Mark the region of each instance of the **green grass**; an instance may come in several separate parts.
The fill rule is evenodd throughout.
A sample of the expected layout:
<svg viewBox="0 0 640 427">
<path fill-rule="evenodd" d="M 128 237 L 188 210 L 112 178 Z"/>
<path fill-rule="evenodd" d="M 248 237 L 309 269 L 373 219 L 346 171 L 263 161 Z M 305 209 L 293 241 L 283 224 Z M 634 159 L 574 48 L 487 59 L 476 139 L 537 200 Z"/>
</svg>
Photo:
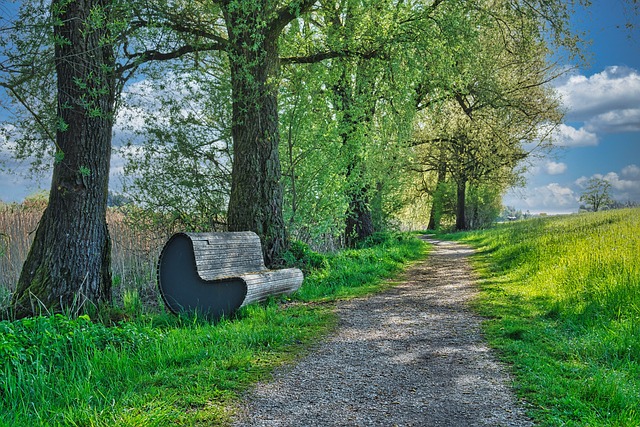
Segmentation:
<svg viewBox="0 0 640 427">
<path fill-rule="evenodd" d="M 398 273 L 408 262 L 425 256 L 425 245 L 416 239 L 402 235 L 378 237 L 375 245 L 328 256 L 316 254 L 303 245 L 296 245 L 297 252 L 289 254 L 289 261 L 304 266 L 306 276 L 302 290 L 285 304 L 277 301 L 246 307 L 233 318 L 212 324 L 199 319 L 180 318 L 160 313 L 144 314 L 136 294 L 126 295 L 125 311 L 132 320 L 108 327 L 87 317 L 72 319 L 61 315 L 0 323 L 0 426 L 108 426 L 225 425 L 229 420 L 241 392 L 257 380 L 265 377 L 276 367 L 297 357 L 333 327 L 335 320 L 330 300 L 358 295 L 387 287 L 383 279 Z"/>
<path fill-rule="evenodd" d="M 490 341 L 515 368 L 518 392 L 531 404 L 531 413 L 541 425 L 558 426 L 640 426 L 640 208 L 597 213 L 537 219 L 502 225 L 490 230 L 448 236 L 468 243 L 479 249 L 476 264 L 483 279 L 481 295 L 476 307 L 486 317 L 485 330 Z"/>
</svg>

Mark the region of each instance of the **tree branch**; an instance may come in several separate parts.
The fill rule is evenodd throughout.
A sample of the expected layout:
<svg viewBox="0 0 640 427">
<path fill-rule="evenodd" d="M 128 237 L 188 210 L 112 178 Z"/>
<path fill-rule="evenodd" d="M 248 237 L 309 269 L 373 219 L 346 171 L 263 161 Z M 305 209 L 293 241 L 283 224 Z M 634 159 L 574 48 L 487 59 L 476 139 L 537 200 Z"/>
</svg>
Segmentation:
<svg viewBox="0 0 640 427">
<path fill-rule="evenodd" d="M 140 64 L 152 61 L 164 61 L 178 58 L 190 53 L 212 51 L 219 51 L 224 50 L 226 46 L 218 43 L 213 43 L 211 44 L 185 45 L 175 50 L 168 52 L 161 52 L 157 50 L 149 50 L 139 53 L 125 55 L 131 62 L 118 68 L 118 72 L 122 74 L 127 71 L 137 68 Z"/>
<path fill-rule="evenodd" d="M 276 16 L 270 25 L 270 34 L 279 35 L 280 33 L 288 23 L 302 14 L 308 12 L 317 0 L 291 0 L 293 1 L 276 12 Z"/>
<path fill-rule="evenodd" d="M 56 147 L 59 151 L 60 148 L 57 144 L 55 136 L 50 132 L 48 128 L 37 113 L 30 107 L 26 100 L 23 99 L 13 86 L 0 82 L 0 87 L 3 87 L 10 91 L 18 101 L 33 117 L 36 122 L 41 128 L 46 135 Z"/>
</svg>

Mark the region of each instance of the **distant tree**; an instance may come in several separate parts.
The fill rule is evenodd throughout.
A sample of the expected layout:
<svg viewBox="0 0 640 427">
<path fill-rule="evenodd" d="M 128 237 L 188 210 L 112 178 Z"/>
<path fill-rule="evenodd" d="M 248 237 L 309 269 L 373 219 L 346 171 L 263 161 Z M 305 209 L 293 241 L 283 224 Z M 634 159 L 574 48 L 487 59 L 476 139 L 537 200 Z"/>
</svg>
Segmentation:
<svg viewBox="0 0 640 427">
<path fill-rule="evenodd" d="M 602 178 L 593 177 L 587 182 L 587 186 L 580 198 L 580 201 L 586 204 L 587 208 L 591 211 L 596 212 L 612 205 L 614 202 L 610 195 L 611 183 Z"/>
<path fill-rule="evenodd" d="M 466 48 L 473 51 L 453 55 L 450 73 L 458 78 L 420 101 L 427 106 L 418 118 L 413 144 L 416 149 L 419 164 L 418 171 L 438 175 L 438 184 L 446 179 L 455 181 L 457 189 L 456 229 L 466 229 L 480 217 L 475 217 L 477 205 L 471 211 L 472 217 L 467 221 L 466 192 L 470 186 L 480 187 L 486 183 L 501 191 L 518 183 L 524 160 L 550 148 L 550 130 L 560 123 L 562 116 L 558 99 L 548 84 L 562 72 L 555 63 L 549 63 L 549 47 L 539 32 L 537 16 L 507 7 L 500 16 L 487 20 L 474 45 L 467 43 Z M 434 210 L 439 199 L 434 198 Z M 438 226 L 430 221 L 430 226 Z"/>
</svg>

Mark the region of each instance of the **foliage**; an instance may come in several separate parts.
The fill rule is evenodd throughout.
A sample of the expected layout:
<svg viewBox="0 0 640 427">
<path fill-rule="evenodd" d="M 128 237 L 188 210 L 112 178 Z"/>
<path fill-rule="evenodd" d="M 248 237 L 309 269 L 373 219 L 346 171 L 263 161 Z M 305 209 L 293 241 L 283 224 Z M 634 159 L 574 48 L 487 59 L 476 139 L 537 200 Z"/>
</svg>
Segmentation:
<svg viewBox="0 0 640 427">
<path fill-rule="evenodd" d="M 281 144 L 280 149 L 283 172 L 284 202 L 284 215 L 291 237 L 305 242 L 320 250 L 335 250 L 344 228 L 345 213 L 349 204 L 345 194 L 344 162 L 342 158 L 337 123 L 331 116 L 331 106 L 326 100 L 323 85 L 330 70 L 323 64 L 312 64 L 305 67 L 287 67 L 283 69 L 283 79 L 280 87 L 279 102 L 282 108 L 281 121 Z"/>
<path fill-rule="evenodd" d="M 538 29 L 539 18 L 522 9 L 500 7 L 491 13 L 473 9 L 476 21 L 483 22 L 482 31 L 466 41 L 465 49 L 451 52 L 449 73 L 458 77 L 447 86 L 437 86 L 420 101 L 426 105 L 416 118 L 412 145 L 415 151 L 414 170 L 424 190 L 433 196 L 444 181 L 456 182 L 456 228 L 461 229 L 469 227 L 476 219 L 466 220 L 466 192 L 469 183 L 472 187 L 492 186 L 497 195 L 519 182 L 523 161 L 534 154 L 535 149 L 542 155 L 550 146 L 550 131 L 561 121 L 558 98 L 547 84 L 560 74 L 555 65 L 548 63 L 548 47 Z M 433 209 L 440 210 L 438 197 L 434 197 Z"/>
<path fill-rule="evenodd" d="M 501 203 L 501 193 L 500 188 L 489 184 L 482 185 L 470 185 L 466 195 L 468 200 L 465 206 L 467 211 L 465 214 L 467 229 L 479 229 L 486 228 L 492 225 L 498 217 L 502 208 Z"/>
<path fill-rule="evenodd" d="M 317 299 L 330 300 L 343 297 L 358 296 L 380 288 L 379 277 L 387 277 L 397 271 L 406 262 L 424 257 L 424 244 L 414 237 L 405 234 L 385 233 L 373 235 L 369 243 L 380 242 L 371 246 L 365 243 L 363 249 L 349 249 L 325 256 L 327 268 L 321 269 L 306 278 L 300 291 L 296 294 L 298 299 L 305 301 L 312 301 Z"/>
<path fill-rule="evenodd" d="M 231 182 L 230 89 L 228 79 L 221 69 L 229 65 L 217 55 L 204 55 L 199 56 L 199 68 L 180 62 L 176 64 L 166 64 L 162 67 L 147 67 L 148 78 L 142 83 L 126 88 L 123 98 L 123 107 L 120 120 L 133 135 L 119 151 L 126 161 L 123 181 L 125 194 L 150 217 L 158 215 L 179 219 L 192 231 L 200 230 L 207 231 L 222 229 L 226 222 L 226 212 Z M 167 80 L 167 68 L 172 79 Z M 223 76 L 217 78 L 211 74 Z"/>
<path fill-rule="evenodd" d="M 570 425 L 627 426 L 640 424 L 640 414 L 637 410 L 637 397 L 640 391 L 640 211 L 638 208 L 513 222 L 490 230 L 456 235 L 479 249 L 477 263 L 483 278 L 482 293 L 477 305 L 482 314 L 486 316 L 485 329 L 491 342 L 514 367 L 517 377 L 517 389 L 532 405 L 532 413 L 542 425 Z"/>
<path fill-rule="evenodd" d="M 292 241 L 283 256 L 283 259 L 287 266 L 301 269 L 306 276 L 318 270 L 323 270 L 329 267 L 328 261 L 326 256 L 314 251 L 306 243 L 299 241 Z"/>
</svg>

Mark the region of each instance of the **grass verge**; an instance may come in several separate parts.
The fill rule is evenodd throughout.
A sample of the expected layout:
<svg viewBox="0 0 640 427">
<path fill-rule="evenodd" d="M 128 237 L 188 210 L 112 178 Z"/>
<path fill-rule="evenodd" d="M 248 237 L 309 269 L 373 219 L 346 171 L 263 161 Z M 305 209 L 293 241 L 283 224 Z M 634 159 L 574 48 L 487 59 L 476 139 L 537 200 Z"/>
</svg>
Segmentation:
<svg viewBox="0 0 640 427">
<path fill-rule="evenodd" d="M 640 208 L 596 213 L 537 219 L 502 225 L 490 230 L 445 236 L 466 242 L 477 248 L 476 266 L 482 277 L 482 292 L 476 306 L 487 319 L 483 327 L 490 342 L 514 368 L 517 380 L 517 391 L 531 404 L 531 414 L 542 426 L 640 426 Z"/>
<path fill-rule="evenodd" d="M 180 318 L 160 313 L 141 315 L 137 307 L 133 320 L 108 327 L 85 316 L 73 320 L 61 315 L 0 323 L 0 426 L 109 426 L 224 425 L 228 423 L 240 393 L 257 380 L 265 377 L 276 367 L 297 357 L 333 327 L 335 320 L 331 304 L 311 303 L 361 295 L 385 287 L 384 279 L 396 274 L 409 262 L 425 256 L 425 244 L 408 235 L 383 235 L 361 248 L 326 256 L 312 252 L 305 245 L 296 244 L 288 256 L 289 262 L 305 269 L 306 277 L 300 292 L 287 304 L 273 301 L 244 308 L 235 317 L 213 324 L 197 319 Z"/>
</svg>

